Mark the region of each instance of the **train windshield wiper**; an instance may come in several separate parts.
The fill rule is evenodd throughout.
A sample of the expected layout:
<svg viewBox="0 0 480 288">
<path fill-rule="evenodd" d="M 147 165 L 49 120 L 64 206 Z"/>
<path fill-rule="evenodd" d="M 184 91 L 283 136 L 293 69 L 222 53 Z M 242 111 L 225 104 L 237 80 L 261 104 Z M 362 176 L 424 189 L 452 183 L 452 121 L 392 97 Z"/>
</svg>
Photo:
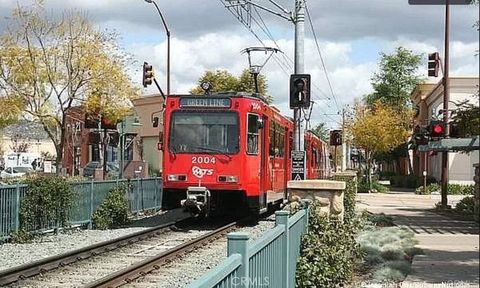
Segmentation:
<svg viewBox="0 0 480 288">
<path fill-rule="evenodd" d="M 216 152 L 221 154 L 229 158 L 230 161 L 231 157 L 226 151 L 218 149 L 212 148 L 201 146 L 194 146 L 191 148 L 200 149 L 204 151 L 207 151 Z"/>
</svg>

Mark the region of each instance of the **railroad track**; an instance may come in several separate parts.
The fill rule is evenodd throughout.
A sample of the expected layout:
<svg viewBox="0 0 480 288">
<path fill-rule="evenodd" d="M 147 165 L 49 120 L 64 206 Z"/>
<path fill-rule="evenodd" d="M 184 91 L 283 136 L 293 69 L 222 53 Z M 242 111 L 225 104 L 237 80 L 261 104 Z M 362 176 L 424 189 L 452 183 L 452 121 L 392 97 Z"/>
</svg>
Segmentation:
<svg viewBox="0 0 480 288">
<path fill-rule="evenodd" d="M 139 278 L 143 277 L 151 272 L 159 269 L 162 265 L 171 261 L 176 258 L 201 247 L 223 236 L 227 233 L 233 230 L 237 226 L 237 222 L 233 222 L 213 231 L 184 243 L 136 264 L 91 283 L 87 284 L 85 288 L 114 287 L 119 287 L 132 282 Z"/>
<path fill-rule="evenodd" d="M 172 227 L 180 226 L 184 221 L 169 223 L 119 238 L 111 240 L 70 252 L 6 270 L 0 272 L 0 286 L 27 287 L 78 287 L 87 285 L 87 287 L 108 287 L 117 286 L 127 283 L 137 275 L 143 275 L 149 271 L 158 268 L 163 263 L 214 238 L 232 229 L 237 223 L 231 223 L 213 231 L 197 230 L 193 229 L 187 230 L 180 228 L 173 232 Z"/>
</svg>

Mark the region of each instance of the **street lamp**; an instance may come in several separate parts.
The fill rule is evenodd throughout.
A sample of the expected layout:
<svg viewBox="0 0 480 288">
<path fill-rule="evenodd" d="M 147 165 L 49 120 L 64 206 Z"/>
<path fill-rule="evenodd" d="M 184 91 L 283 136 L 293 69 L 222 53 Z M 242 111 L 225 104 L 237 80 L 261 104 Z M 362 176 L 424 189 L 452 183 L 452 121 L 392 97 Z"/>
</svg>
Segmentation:
<svg viewBox="0 0 480 288">
<path fill-rule="evenodd" d="M 119 179 L 123 179 L 124 166 L 124 162 L 125 138 L 126 133 L 125 132 L 125 125 L 126 119 L 125 117 L 121 123 L 120 143 L 120 154 L 119 173 Z M 138 122 L 138 118 L 135 118 L 134 122 L 131 123 L 131 127 L 138 127 L 142 126 L 142 124 Z"/>
<path fill-rule="evenodd" d="M 167 85 L 167 95 L 170 95 L 170 31 L 167 26 L 166 22 L 157 4 L 154 0 L 145 0 L 145 2 L 154 4 L 161 18 L 167 37 L 167 65 L 166 69 Z"/>
</svg>

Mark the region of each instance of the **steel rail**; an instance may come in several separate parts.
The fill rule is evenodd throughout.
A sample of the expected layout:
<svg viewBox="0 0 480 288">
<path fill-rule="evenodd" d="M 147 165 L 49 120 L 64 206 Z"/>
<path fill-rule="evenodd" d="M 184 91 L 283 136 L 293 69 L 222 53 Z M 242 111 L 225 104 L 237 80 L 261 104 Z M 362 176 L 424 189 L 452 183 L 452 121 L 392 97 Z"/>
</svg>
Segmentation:
<svg viewBox="0 0 480 288">
<path fill-rule="evenodd" d="M 102 278 L 96 281 L 87 284 L 84 288 L 115 287 L 119 287 L 130 283 L 139 278 L 144 276 L 149 273 L 160 268 L 163 264 L 168 263 L 179 256 L 197 249 L 207 243 L 217 239 L 227 233 L 236 228 L 239 222 L 237 221 L 226 225 L 213 231 L 196 238 L 170 249 L 144 260 Z"/>
<path fill-rule="evenodd" d="M 2 287 L 15 282 L 61 267 L 69 265 L 75 262 L 79 261 L 104 253 L 153 237 L 162 233 L 162 230 L 178 224 L 189 219 L 189 218 L 177 221 L 169 222 L 161 225 L 113 239 L 64 253 L 46 258 L 26 264 L 14 267 L 6 270 L 0 271 L 0 286 Z"/>
</svg>

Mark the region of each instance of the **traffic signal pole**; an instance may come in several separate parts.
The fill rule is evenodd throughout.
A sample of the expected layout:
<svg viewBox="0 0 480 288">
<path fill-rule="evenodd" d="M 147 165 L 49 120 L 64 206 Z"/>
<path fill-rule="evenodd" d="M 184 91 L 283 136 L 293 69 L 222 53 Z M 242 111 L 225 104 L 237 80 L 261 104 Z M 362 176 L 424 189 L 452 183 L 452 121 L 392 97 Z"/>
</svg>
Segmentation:
<svg viewBox="0 0 480 288">
<path fill-rule="evenodd" d="M 295 55 L 294 62 L 295 60 L 294 74 L 304 74 L 304 44 L 305 32 L 304 28 L 305 14 L 305 0 L 295 0 L 294 25 L 295 23 L 295 47 L 294 51 Z M 295 125 L 294 130 L 294 151 L 304 151 L 304 133 L 303 124 L 301 120 L 302 116 L 302 112 L 301 108 L 294 108 L 294 121 Z"/>
<path fill-rule="evenodd" d="M 449 118 L 448 114 L 449 96 L 450 89 L 449 84 L 449 31 L 450 13 L 449 0 L 446 0 L 445 25 L 445 32 L 444 65 L 443 85 L 444 87 L 443 110 L 443 118 L 445 125 L 445 137 L 448 138 L 450 134 L 449 123 L 448 124 Z M 445 208 L 448 203 L 447 196 L 448 186 L 449 172 L 448 165 L 449 167 L 448 155 L 449 155 L 448 151 L 442 151 L 442 170 L 441 178 L 442 182 L 441 189 L 441 206 Z"/>
</svg>

